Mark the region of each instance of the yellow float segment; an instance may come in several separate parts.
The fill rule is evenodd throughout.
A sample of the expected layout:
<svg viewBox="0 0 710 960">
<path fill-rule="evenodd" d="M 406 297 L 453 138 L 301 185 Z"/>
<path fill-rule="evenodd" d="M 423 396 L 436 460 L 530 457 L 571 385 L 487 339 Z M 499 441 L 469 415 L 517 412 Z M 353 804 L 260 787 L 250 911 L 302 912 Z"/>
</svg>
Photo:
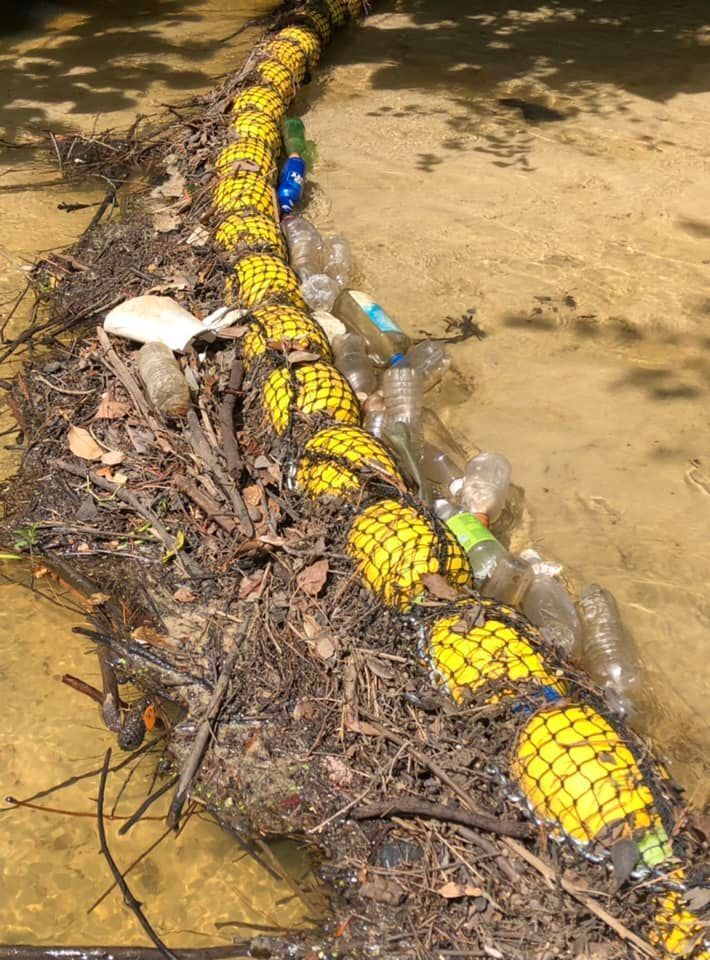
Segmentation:
<svg viewBox="0 0 710 960">
<path fill-rule="evenodd" d="M 249 253 L 240 258 L 235 265 L 234 276 L 227 279 L 224 298 L 229 305 L 235 303 L 245 308 L 257 307 L 271 300 L 285 300 L 302 310 L 306 310 L 306 305 L 300 293 L 300 282 L 295 273 L 278 256 L 262 253 Z"/>
<path fill-rule="evenodd" d="M 573 704 L 544 708 L 527 721 L 520 734 L 513 752 L 511 774 L 522 790 L 535 816 L 579 843 L 604 842 L 611 835 L 612 841 L 625 837 L 637 841 L 644 862 L 649 866 L 657 866 L 672 852 L 651 792 L 632 753 L 606 719 L 590 706 Z"/>
<path fill-rule="evenodd" d="M 320 326 L 305 311 L 287 304 L 275 304 L 253 310 L 251 316 L 253 321 L 242 342 L 242 356 L 248 370 L 256 359 L 264 354 L 270 345 L 286 351 L 297 350 L 315 353 L 327 361 L 332 361 L 332 353 L 328 339 Z"/>
<path fill-rule="evenodd" d="M 288 108 L 284 100 L 273 87 L 265 85 L 253 85 L 245 89 L 237 95 L 232 104 L 232 112 L 236 114 L 257 111 L 269 117 L 278 123 L 282 121 Z"/>
<path fill-rule="evenodd" d="M 257 110 L 250 110 L 233 115 L 232 126 L 232 131 L 235 138 L 250 138 L 260 140 L 265 143 L 272 152 L 278 152 L 281 144 L 281 134 L 280 125 L 271 117 Z"/>
<path fill-rule="evenodd" d="M 710 949 L 706 946 L 707 928 L 696 914 L 689 910 L 681 891 L 666 891 L 659 899 L 659 908 L 653 919 L 652 926 L 648 936 L 650 942 L 662 948 L 666 954 L 672 957 L 682 957 L 688 960 L 710 960 Z"/>
<path fill-rule="evenodd" d="M 404 486 L 404 481 L 393 459 L 385 447 L 375 438 L 361 427 L 349 426 L 337 426 L 321 430 L 308 440 L 298 464 L 296 478 L 297 485 L 308 497 L 315 498 L 325 495 L 338 496 L 351 495 L 361 489 L 366 480 L 375 477 L 394 484 Z"/>
<path fill-rule="evenodd" d="M 282 435 L 289 429 L 294 410 L 306 415 L 323 415 L 339 422 L 357 424 L 361 418 L 358 400 L 348 383 L 335 367 L 325 361 L 316 361 L 291 368 L 283 367 L 272 372 L 263 387 L 262 398 L 263 406 L 276 433 Z"/>
<path fill-rule="evenodd" d="M 320 37 L 315 27 L 310 28 L 306 26 L 291 26 L 280 30 L 275 39 L 280 40 L 287 40 L 299 46 L 306 58 L 309 69 L 313 69 L 317 64 L 320 58 L 322 49 Z"/>
<path fill-rule="evenodd" d="M 214 196 L 214 208 L 222 213 L 231 213 L 252 210 L 267 216 L 274 216 L 274 194 L 272 184 L 259 174 L 248 172 L 242 172 L 232 176 L 228 176 L 218 181 Z"/>
<path fill-rule="evenodd" d="M 439 573 L 454 587 L 469 587 L 472 583 L 470 567 L 467 556 L 452 533 L 445 527 L 439 528 L 430 517 L 416 508 L 387 498 L 369 506 L 357 516 L 351 526 L 347 541 L 347 551 L 357 564 L 361 576 L 366 586 L 391 606 L 406 609 L 425 595 L 426 589 L 421 577 L 428 573 Z"/>
<path fill-rule="evenodd" d="M 267 43 L 263 51 L 267 57 L 280 63 L 289 70 L 293 77 L 295 84 L 298 85 L 302 83 L 307 72 L 307 58 L 301 47 L 297 44 L 287 40 L 275 39 Z"/>
<path fill-rule="evenodd" d="M 276 161 L 274 151 L 262 140 L 246 137 L 232 142 L 222 149 L 216 158 L 215 165 L 218 174 L 222 176 L 232 176 L 242 172 L 251 172 L 256 173 L 267 179 L 273 177 L 276 171 Z"/>
<path fill-rule="evenodd" d="M 215 234 L 215 242 L 227 251 L 246 250 L 257 252 L 268 252 L 285 261 L 287 257 L 286 245 L 282 234 L 275 222 L 267 214 L 246 214 L 235 214 L 228 217 L 217 227 Z"/>
<path fill-rule="evenodd" d="M 294 78 L 290 70 L 277 60 L 268 57 L 255 66 L 255 73 L 261 78 L 262 82 L 270 86 L 276 91 L 286 104 L 290 104 L 295 94 Z"/>
<path fill-rule="evenodd" d="M 299 17 L 299 22 L 305 24 L 307 28 L 310 27 L 316 32 L 320 39 L 322 45 L 326 45 L 330 41 L 332 34 L 332 26 L 329 17 L 322 13 L 314 9 L 307 8 Z"/>
<path fill-rule="evenodd" d="M 327 10 L 332 22 L 334 26 L 339 27 L 343 26 L 349 18 L 350 12 L 347 3 L 343 0 L 324 0 L 324 5 Z"/>
<path fill-rule="evenodd" d="M 532 683 L 546 687 L 562 696 L 566 687 L 546 665 L 540 653 L 513 627 L 497 619 L 496 611 L 487 609 L 477 602 L 472 601 L 482 623 L 462 632 L 466 625 L 466 613 L 462 611 L 438 618 L 427 630 L 429 650 L 433 666 L 443 679 L 455 699 L 461 701 L 465 690 L 473 691 L 490 681 L 509 681 L 515 685 L 509 692 L 514 694 L 521 684 Z"/>
</svg>

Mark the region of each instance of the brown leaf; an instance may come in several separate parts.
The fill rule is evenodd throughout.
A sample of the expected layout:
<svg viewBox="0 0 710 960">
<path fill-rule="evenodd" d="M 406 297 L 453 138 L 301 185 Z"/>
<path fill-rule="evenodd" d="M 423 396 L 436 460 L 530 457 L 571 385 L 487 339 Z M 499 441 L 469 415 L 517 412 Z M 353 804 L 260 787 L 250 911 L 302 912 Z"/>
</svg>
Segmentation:
<svg viewBox="0 0 710 960">
<path fill-rule="evenodd" d="M 199 597 L 188 587 L 180 587 L 173 593 L 173 599 L 180 603 L 194 603 Z"/>
<path fill-rule="evenodd" d="M 68 444 L 71 451 L 75 456 L 88 460 L 100 460 L 104 452 L 103 448 L 94 440 L 89 431 L 81 427 L 71 426 L 67 434 Z"/>
<path fill-rule="evenodd" d="M 332 637 L 328 634 L 323 634 L 316 643 L 315 650 L 318 656 L 326 660 L 331 658 L 334 654 L 336 650 L 336 646 Z"/>
<path fill-rule="evenodd" d="M 117 450 L 111 450 L 102 454 L 101 461 L 105 466 L 115 466 L 123 462 L 125 458 L 125 453 Z"/>
<path fill-rule="evenodd" d="M 323 759 L 323 761 L 329 781 L 335 786 L 342 789 L 351 786 L 353 782 L 353 773 L 350 767 L 340 758 L 332 755 L 326 755 Z"/>
<path fill-rule="evenodd" d="M 304 699 L 300 699 L 296 704 L 293 711 L 293 717 L 295 720 L 304 719 L 311 719 L 318 714 L 316 706 L 312 700 Z"/>
<path fill-rule="evenodd" d="M 130 408 L 129 404 L 113 399 L 108 391 L 102 394 L 102 398 L 95 414 L 95 419 L 116 419 L 125 416 L 130 412 Z"/>
<path fill-rule="evenodd" d="M 156 232 L 161 233 L 167 233 L 176 229 L 180 223 L 180 218 L 174 213 L 168 210 L 163 210 L 153 214 L 153 226 Z"/>
<path fill-rule="evenodd" d="M 246 487 L 241 491 L 245 504 L 250 507 L 260 506 L 262 501 L 261 490 L 259 486 L 255 484 L 253 484 Z"/>
<path fill-rule="evenodd" d="M 297 583 L 301 590 L 311 596 L 316 596 L 323 587 L 327 579 L 329 565 L 327 559 L 322 559 L 303 569 L 297 576 Z"/>
<path fill-rule="evenodd" d="M 439 888 L 436 892 L 442 897 L 446 899 L 457 899 L 465 896 L 470 897 L 477 897 L 483 894 L 482 889 L 471 885 L 463 885 L 450 881 Z"/>
<path fill-rule="evenodd" d="M 427 573 L 422 575 L 422 580 L 429 592 L 438 599 L 447 600 L 456 600 L 459 596 L 459 592 L 452 587 L 439 573 Z"/>
<path fill-rule="evenodd" d="M 250 598 L 254 600 L 258 599 L 264 587 L 264 582 L 263 573 L 259 572 L 252 578 L 245 576 L 241 580 L 238 591 L 238 595 L 239 599 L 243 599 Z"/>
</svg>

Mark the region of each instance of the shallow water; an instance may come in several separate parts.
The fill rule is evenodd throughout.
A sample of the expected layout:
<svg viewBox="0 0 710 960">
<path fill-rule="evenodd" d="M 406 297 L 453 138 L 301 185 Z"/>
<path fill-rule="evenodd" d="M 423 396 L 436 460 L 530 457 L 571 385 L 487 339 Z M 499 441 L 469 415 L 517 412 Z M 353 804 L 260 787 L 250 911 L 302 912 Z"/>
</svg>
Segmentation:
<svg viewBox="0 0 710 960">
<path fill-rule="evenodd" d="M 322 228 L 336 227 L 353 241 L 361 282 L 412 332 L 444 333 L 444 319 L 474 306 L 488 337 L 451 347 L 459 376 L 434 402 L 461 438 L 508 454 L 530 509 L 516 542 L 564 563 L 572 585 L 597 579 L 614 590 L 647 664 L 658 707 L 650 726 L 677 773 L 699 802 L 707 795 L 707 639 L 710 622 L 710 509 L 707 336 L 710 211 L 706 189 L 710 91 L 705 4 L 687 2 L 662 8 L 623 0 L 550 6 L 529 2 L 437 3 L 382 4 L 369 24 L 337 37 L 314 83 L 298 100 L 321 157 L 311 185 L 309 213 Z M 247 37 L 219 42 L 268 4 L 156 0 L 77 3 L 30 5 L 0 39 L 0 82 L 12 92 L 0 114 L 5 138 L 24 146 L 0 149 L 0 301 L 21 288 L 23 264 L 42 250 L 71 242 L 94 212 L 61 213 L 57 202 L 98 199 L 103 191 L 62 184 L 45 152 L 42 132 L 127 126 L 135 115 L 209 86 L 214 75 L 232 68 L 246 49 Z M 82 618 L 21 588 L 0 585 L 0 690 L 4 706 L 0 795 L 24 796 L 98 764 L 114 738 L 101 728 L 96 710 L 58 680 L 65 671 L 96 683 L 96 664 L 69 630 Z M 89 917 L 85 912 L 109 881 L 91 820 L 23 810 L 0 814 L 0 925 L 7 941 L 143 942 L 115 893 Z M 261 924 L 296 924 L 305 910 L 288 890 L 209 823 L 193 817 L 179 841 L 168 840 L 130 876 L 158 929 L 175 946 L 216 942 L 215 921 L 228 919 Z M 122 840 L 110 828 L 110 844 L 123 866 L 157 838 L 163 826 L 151 820 Z M 97 780 L 39 802 L 92 813 Z M 500 100 L 533 102 L 564 114 L 564 120 L 528 124 L 519 108 Z M 130 814 L 145 793 L 152 764 L 145 760 L 118 810 Z"/>
</svg>

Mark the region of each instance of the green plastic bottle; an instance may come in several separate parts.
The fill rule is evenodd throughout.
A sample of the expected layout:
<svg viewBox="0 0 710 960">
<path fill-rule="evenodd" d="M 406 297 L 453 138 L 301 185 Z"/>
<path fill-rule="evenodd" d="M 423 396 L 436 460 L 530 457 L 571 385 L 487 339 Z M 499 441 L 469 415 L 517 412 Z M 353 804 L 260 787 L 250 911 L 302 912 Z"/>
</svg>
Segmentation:
<svg viewBox="0 0 710 960">
<path fill-rule="evenodd" d="M 286 156 L 296 154 L 304 158 L 307 150 L 305 134 L 305 128 L 303 122 L 300 118 L 288 118 L 283 122 L 282 134 Z"/>
</svg>

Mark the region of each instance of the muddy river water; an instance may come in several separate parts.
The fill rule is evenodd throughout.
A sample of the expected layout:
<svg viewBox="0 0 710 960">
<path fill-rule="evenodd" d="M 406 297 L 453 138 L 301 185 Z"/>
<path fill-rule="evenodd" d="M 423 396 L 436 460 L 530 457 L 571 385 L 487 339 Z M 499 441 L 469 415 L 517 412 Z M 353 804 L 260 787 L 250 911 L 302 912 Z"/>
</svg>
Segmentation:
<svg viewBox="0 0 710 960">
<path fill-rule="evenodd" d="M 656 705 L 647 728 L 698 805 L 708 799 L 707 640 L 710 630 L 710 292 L 710 20 L 704 3 L 593 2 L 411 1 L 379 5 L 368 23 L 336 37 L 315 80 L 295 103 L 320 151 L 309 193 L 309 213 L 321 228 L 342 231 L 353 242 L 359 281 L 412 333 L 442 335 L 447 321 L 472 307 L 486 336 L 452 346 L 456 374 L 434 402 L 460 439 L 507 454 L 528 507 L 515 542 L 562 563 L 572 588 L 594 579 L 613 590 L 644 659 Z M 185 98 L 240 62 L 254 33 L 237 33 L 247 18 L 268 9 L 269 3 L 162 0 L 23 4 L 0 28 L 0 299 L 3 318 L 23 281 L 23 268 L 41 251 L 71 243 L 94 211 L 61 212 L 58 203 L 94 202 L 102 190 L 63 184 L 48 157 L 44 133 L 128 126 L 136 114 Z M 25 796 L 96 765 L 112 740 L 84 700 L 58 681 L 65 672 L 96 681 L 95 661 L 69 631 L 79 616 L 25 588 L 0 581 L 0 795 Z M 90 819 L 21 810 L 0 814 L 0 939 L 11 942 L 142 942 L 116 893 L 86 914 L 109 880 Z M 208 823 L 194 816 L 178 840 L 163 843 L 131 873 L 136 894 L 150 905 L 151 920 L 173 946 L 216 943 L 215 921 L 291 926 L 308 912 L 289 886 Z M 158 820 L 142 823 L 125 839 L 109 834 L 122 865 L 129 863 L 162 834 Z M 96 779 L 39 802 L 91 813 Z M 117 804 L 118 815 L 132 812 L 149 785 L 153 764 L 146 760 Z M 11 470 L 15 451 L 4 450 L 4 470 Z"/>
</svg>

